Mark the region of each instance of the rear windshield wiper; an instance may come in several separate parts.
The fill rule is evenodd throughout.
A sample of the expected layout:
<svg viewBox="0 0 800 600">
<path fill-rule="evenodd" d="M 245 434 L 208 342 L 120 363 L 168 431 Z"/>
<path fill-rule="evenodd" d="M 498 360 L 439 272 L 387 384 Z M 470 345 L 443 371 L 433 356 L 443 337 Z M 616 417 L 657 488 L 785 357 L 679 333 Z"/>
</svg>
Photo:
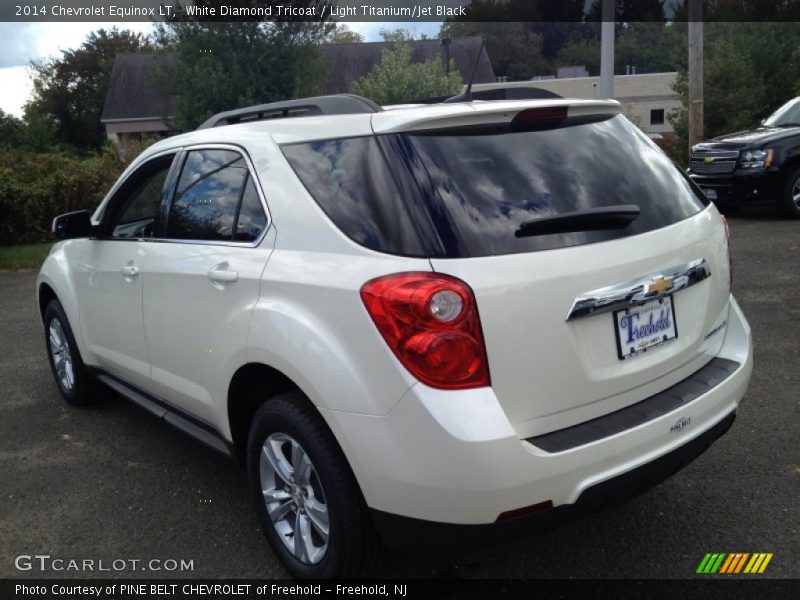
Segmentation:
<svg viewBox="0 0 800 600">
<path fill-rule="evenodd" d="M 524 222 L 520 225 L 514 235 L 518 238 L 543 235 L 602 230 L 620 229 L 629 225 L 640 216 L 640 208 L 635 205 L 618 205 L 558 214 Z"/>
</svg>

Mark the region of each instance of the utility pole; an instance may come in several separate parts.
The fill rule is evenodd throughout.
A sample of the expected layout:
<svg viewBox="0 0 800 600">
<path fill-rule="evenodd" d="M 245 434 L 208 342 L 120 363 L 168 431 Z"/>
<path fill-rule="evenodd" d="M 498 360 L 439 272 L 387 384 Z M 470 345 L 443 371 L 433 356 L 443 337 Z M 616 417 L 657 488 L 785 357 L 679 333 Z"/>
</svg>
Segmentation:
<svg viewBox="0 0 800 600">
<path fill-rule="evenodd" d="M 703 71 L 704 64 L 703 31 L 703 0 L 689 0 L 688 46 L 689 50 L 688 62 L 689 96 L 689 141 L 690 147 L 702 141 L 704 136 Z"/>
<path fill-rule="evenodd" d="M 600 86 L 600 99 L 606 99 L 613 98 L 614 92 L 614 80 L 615 10 L 615 0 L 603 0 L 602 9 L 601 42 L 601 63 Z"/>
</svg>

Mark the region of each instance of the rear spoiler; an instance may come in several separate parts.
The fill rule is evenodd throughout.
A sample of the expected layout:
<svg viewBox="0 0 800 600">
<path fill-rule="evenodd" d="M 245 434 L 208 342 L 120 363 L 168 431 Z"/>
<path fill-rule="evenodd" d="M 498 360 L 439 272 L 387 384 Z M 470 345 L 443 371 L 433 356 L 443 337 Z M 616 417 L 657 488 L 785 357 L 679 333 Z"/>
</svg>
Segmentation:
<svg viewBox="0 0 800 600">
<path fill-rule="evenodd" d="M 567 118 L 609 115 L 615 115 L 621 113 L 621 104 L 613 100 L 573 100 L 553 99 L 549 100 L 519 101 L 520 100 L 445 104 L 406 110 L 389 110 L 372 115 L 372 127 L 375 134 L 428 130 L 433 129 L 510 123 L 519 113 L 530 110 L 566 108 Z"/>
</svg>

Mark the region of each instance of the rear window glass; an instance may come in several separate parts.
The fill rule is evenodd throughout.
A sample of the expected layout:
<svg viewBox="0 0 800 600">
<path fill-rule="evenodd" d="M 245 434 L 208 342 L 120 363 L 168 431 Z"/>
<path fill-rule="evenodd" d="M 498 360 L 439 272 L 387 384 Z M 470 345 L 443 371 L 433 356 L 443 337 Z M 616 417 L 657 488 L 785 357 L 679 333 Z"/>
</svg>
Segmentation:
<svg viewBox="0 0 800 600">
<path fill-rule="evenodd" d="M 447 218 L 438 220 L 438 227 L 452 228 L 447 237 L 455 240 L 458 247 L 448 249 L 447 256 L 481 256 L 536 251 L 598 242 L 642 233 L 667 226 L 697 213 L 704 207 L 704 202 L 686 176 L 630 122 L 621 116 L 541 130 L 511 131 L 434 130 L 408 136 L 430 178 L 434 192 L 431 201 L 445 204 Z M 625 204 L 637 205 L 642 212 L 634 222 L 622 229 L 515 237 L 515 232 L 523 222 L 564 213 Z"/>
<path fill-rule="evenodd" d="M 301 181 L 322 209 L 338 228 L 356 242 L 371 249 L 388 253 L 412 256 L 425 256 L 418 233 L 411 219 L 406 202 L 399 191 L 376 140 L 372 136 L 287 145 L 281 149 Z"/>
</svg>

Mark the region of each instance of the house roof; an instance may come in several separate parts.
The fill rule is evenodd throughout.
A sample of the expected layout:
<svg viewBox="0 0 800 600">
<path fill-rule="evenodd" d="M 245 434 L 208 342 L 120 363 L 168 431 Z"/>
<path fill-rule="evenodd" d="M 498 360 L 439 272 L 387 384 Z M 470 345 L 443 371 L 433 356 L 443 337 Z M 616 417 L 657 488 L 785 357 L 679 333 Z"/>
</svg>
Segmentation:
<svg viewBox="0 0 800 600">
<path fill-rule="evenodd" d="M 166 62 L 174 59 L 172 55 L 160 55 L 148 53 L 118 54 L 114 62 L 101 121 L 105 122 L 153 118 L 165 118 L 173 115 L 174 99 L 158 83 L 158 72 Z M 330 65 L 329 79 L 324 88 L 326 94 L 349 93 L 352 82 L 369 72 L 380 61 L 382 50 L 395 47 L 394 42 L 373 42 L 367 43 L 328 44 L 322 47 L 324 54 Z M 438 53 L 444 61 L 449 54 L 465 83 L 469 78 L 480 50 L 480 57 L 473 83 L 491 83 L 496 79 L 489 57 L 485 49 L 481 49 L 482 41 L 478 36 L 452 39 L 448 50 L 439 39 L 410 41 L 413 61 L 420 62 L 436 58 Z"/>
<path fill-rule="evenodd" d="M 395 42 L 362 43 L 328 44 L 323 47 L 324 54 L 330 65 L 330 73 L 325 92 L 330 94 L 349 92 L 352 82 L 368 73 L 373 67 L 379 63 L 384 49 L 394 49 Z M 418 40 L 410 41 L 412 52 L 412 61 L 416 63 L 434 59 L 439 55 L 444 62 L 448 55 L 453 60 L 465 84 L 470 78 L 479 50 L 481 54 L 473 83 L 494 83 L 496 79 L 490 59 L 482 43 L 481 37 L 474 37 L 455 38 L 450 41 L 449 50 L 445 47 L 440 39 Z"/>
<path fill-rule="evenodd" d="M 152 118 L 165 118 L 173 115 L 174 100 L 158 83 L 158 72 L 163 66 L 174 58 L 169 55 L 160 55 L 148 53 L 123 53 L 116 56 L 112 70 L 101 121 L 128 120 Z"/>
</svg>

